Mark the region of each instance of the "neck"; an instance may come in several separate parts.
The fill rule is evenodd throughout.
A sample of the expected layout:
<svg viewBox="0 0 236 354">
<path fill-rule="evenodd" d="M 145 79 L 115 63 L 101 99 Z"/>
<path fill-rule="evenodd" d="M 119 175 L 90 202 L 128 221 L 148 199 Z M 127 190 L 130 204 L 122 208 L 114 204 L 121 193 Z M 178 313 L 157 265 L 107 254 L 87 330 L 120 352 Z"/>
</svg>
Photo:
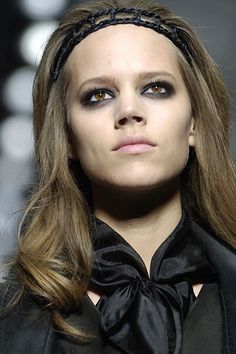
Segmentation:
<svg viewBox="0 0 236 354">
<path fill-rule="evenodd" d="M 155 251 L 174 229 L 180 220 L 182 215 L 180 191 L 178 183 L 175 183 L 159 189 L 145 191 L 133 192 L 109 190 L 103 190 L 100 185 L 98 189 L 93 185 L 93 192 L 95 215 L 105 222 L 126 239 L 126 240 L 139 254 L 146 265 L 148 272 L 150 267 L 150 263 L 152 256 Z"/>
</svg>

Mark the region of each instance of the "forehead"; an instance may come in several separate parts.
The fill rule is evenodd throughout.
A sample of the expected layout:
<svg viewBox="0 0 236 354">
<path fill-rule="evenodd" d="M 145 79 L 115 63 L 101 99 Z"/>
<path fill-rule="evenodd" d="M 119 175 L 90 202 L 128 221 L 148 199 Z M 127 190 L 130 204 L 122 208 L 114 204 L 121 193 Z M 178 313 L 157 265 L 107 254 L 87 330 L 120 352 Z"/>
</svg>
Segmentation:
<svg viewBox="0 0 236 354">
<path fill-rule="evenodd" d="M 81 80 L 89 78 L 94 76 L 103 75 L 123 73 L 132 74 L 144 70 L 154 70 L 167 71 L 178 79 L 182 79 L 177 60 L 177 49 L 172 42 L 162 35 L 151 29 L 131 24 L 122 24 L 120 25 L 110 26 L 99 30 L 89 35 L 79 44 L 74 48 L 68 59 L 67 67 L 72 75 L 73 81 L 76 77 Z"/>
</svg>

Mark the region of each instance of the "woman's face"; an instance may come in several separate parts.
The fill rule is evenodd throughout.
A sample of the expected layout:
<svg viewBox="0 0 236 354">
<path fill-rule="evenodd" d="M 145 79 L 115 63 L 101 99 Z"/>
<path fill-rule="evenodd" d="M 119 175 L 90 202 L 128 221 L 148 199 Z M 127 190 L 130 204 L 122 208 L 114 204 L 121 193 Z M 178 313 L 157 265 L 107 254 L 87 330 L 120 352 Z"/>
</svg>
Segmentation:
<svg viewBox="0 0 236 354">
<path fill-rule="evenodd" d="M 67 69 L 70 80 L 68 95 L 69 116 L 68 120 L 72 133 L 73 157 L 79 159 L 83 170 L 91 181 L 93 187 L 107 187 L 119 190 L 148 190 L 156 188 L 177 178 L 186 165 L 188 159 L 189 147 L 194 145 L 194 122 L 192 117 L 190 100 L 177 63 L 177 51 L 174 45 L 166 38 L 150 29 L 129 24 L 124 24 L 107 27 L 91 34 L 75 47 L 67 62 Z"/>
</svg>

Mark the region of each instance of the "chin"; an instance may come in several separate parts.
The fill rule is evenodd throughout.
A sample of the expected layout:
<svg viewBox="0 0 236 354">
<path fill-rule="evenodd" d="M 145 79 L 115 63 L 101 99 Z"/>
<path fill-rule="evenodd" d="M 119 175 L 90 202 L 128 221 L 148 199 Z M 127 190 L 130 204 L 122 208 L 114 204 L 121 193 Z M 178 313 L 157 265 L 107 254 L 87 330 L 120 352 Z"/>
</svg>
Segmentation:
<svg viewBox="0 0 236 354">
<path fill-rule="evenodd" d="M 106 184 L 108 186 L 109 184 L 109 188 L 116 190 L 123 191 L 131 191 L 129 192 L 136 191 L 143 191 L 154 190 L 159 188 L 167 183 L 167 181 L 163 180 L 157 180 L 153 181 L 147 180 L 145 182 L 144 178 L 139 178 L 135 180 L 128 180 L 124 178 L 124 180 L 120 181 L 113 181 Z"/>
<path fill-rule="evenodd" d="M 144 185 L 114 185 L 111 187 L 115 190 L 129 192 L 135 192 L 144 191 L 153 190 L 157 188 L 156 186 Z"/>
<path fill-rule="evenodd" d="M 167 187 L 172 189 L 171 186 L 174 186 L 179 180 L 179 174 L 172 171 L 168 172 L 166 171 L 162 171 L 162 174 L 160 170 L 157 176 L 157 171 L 151 172 L 146 170 L 139 171 L 135 174 L 133 170 L 128 172 L 124 170 L 122 174 L 120 170 L 118 174 L 108 174 L 105 176 L 94 176 L 90 180 L 96 185 L 102 189 L 133 192 L 137 191 L 144 191 L 157 190 L 162 187 Z"/>
</svg>

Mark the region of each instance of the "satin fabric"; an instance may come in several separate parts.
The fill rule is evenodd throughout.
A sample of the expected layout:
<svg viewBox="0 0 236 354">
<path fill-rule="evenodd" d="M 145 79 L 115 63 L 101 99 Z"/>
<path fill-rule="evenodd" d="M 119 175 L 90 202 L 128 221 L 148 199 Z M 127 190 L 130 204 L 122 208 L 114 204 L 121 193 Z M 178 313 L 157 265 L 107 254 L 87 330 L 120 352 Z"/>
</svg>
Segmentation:
<svg viewBox="0 0 236 354">
<path fill-rule="evenodd" d="M 125 353 L 136 354 L 146 353 L 151 354 L 181 354 L 183 334 L 183 321 L 195 300 L 192 285 L 198 283 L 215 282 L 215 273 L 208 261 L 203 248 L 194 236 L 191 218 L 183 211 L 182 218 L 175 229 L 156 251 L 151 259 L 150 277 L 144 263 L 136 251 L 127 243 L 125 239 L 104 222 L 96 218 L 96 225 L 93 237 L 95 254 L 91 284 L 93 290 L 102 294 L 97 306 L 101 314 L 101 328 L 104 336 Z"/>
</svg>

